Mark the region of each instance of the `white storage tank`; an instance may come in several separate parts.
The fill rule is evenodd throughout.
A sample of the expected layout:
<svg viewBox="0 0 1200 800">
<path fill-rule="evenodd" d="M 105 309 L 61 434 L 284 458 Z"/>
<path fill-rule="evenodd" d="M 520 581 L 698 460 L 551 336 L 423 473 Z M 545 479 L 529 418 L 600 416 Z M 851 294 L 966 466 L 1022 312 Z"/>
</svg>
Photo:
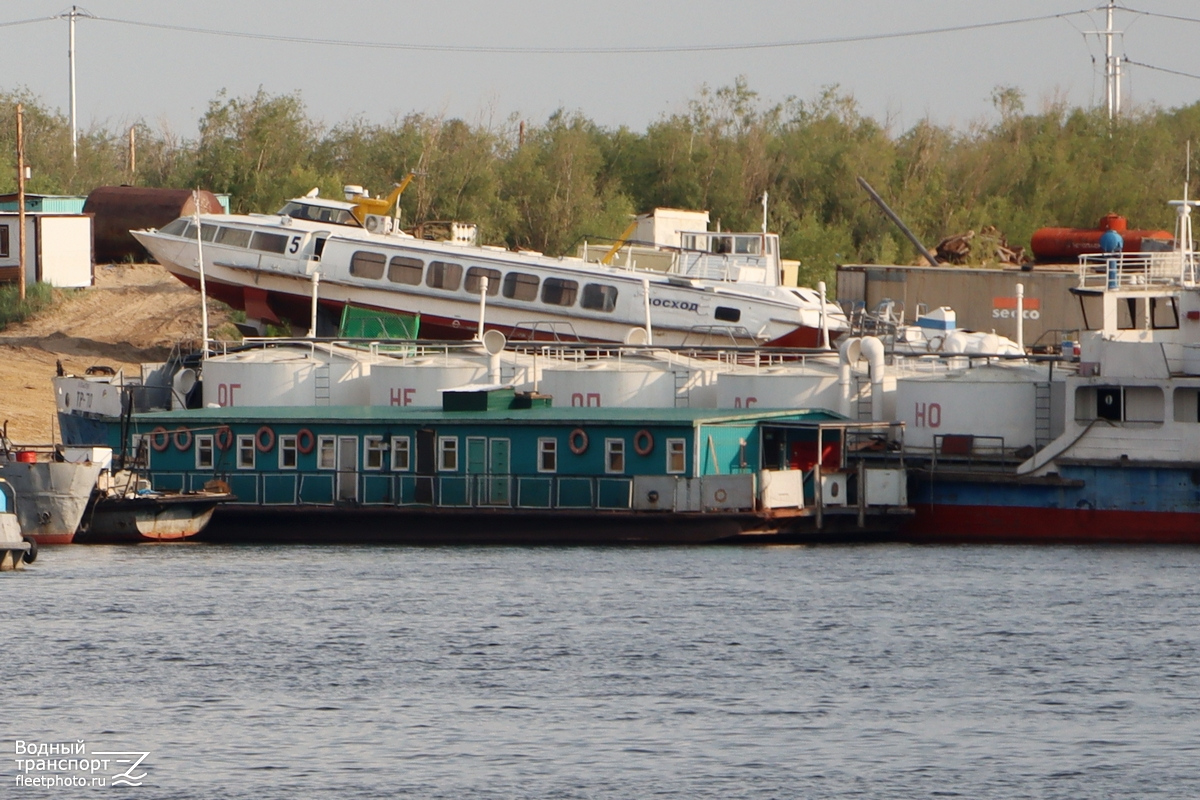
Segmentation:
<svg viewBox="0 0 1200 800">
<path fill-rule="evenodd" d="M 741 408 L 799 409 L 822 408 L 838 412 L 841 401 L 841 390 L 836 372 L 800 370 L 785 365 L 752 371 L 740 371 L 719 375 L 717 383 L 718 408 Z"/>
<path fill-rule="evenodd" d="M 504 353 L 494 357 L 479 348 L 456 351 L 432 351 L 411 356 L 379 359 L 372 366 L 369 403 L 373 406 L 407 406 L 423 408 L 440 408 L 442 404 L 441 391 L 448 388 L 476 384 L 496 383 L 513 386 L 520 391 L 532 389 L 532 361 L 530 357 Z"/>
<path fill-rule="evenodd" d="M 573 365 L 547 366 L 541 370 L 538 392 L 553 396 L 555 407 L 587 407 L 672 408 L 677 406 L 676 371 L 663 365 L 651 363 L 623 363 L 615 361 L 591 361 Z"/>
<path fill-rule="evenodd" d="M 1047 381 L 1047 370 L 1043 367 L 990 365 L 938 374 L 897 378 L 896 396 L 896 417 L 905 424 L 905 444 L 911 447 L 934 448 L 937 435 L 969 435 L 975 437 L 973 447 L 980 452 L 994 452 L 1002 445 L 1008 451 L 1037 444 L 1038 404 L 1044 408 L 1042 415 L 1043 438 L 1057 436 L 1062 431 L 1061 390 L 1054 391 Z M 1061 381 L 1054 385 L 1061 389 Z"/>
<path fill-rule="evenodd" d="M 203 365 L 203 402 L 205 406 L 235 407 L 341 405 L 365 405 L 369 396 L 370 362 L 358 355 L 302 345 L 272 347 L 236 352 L 209 358 Z"/>
</svg>

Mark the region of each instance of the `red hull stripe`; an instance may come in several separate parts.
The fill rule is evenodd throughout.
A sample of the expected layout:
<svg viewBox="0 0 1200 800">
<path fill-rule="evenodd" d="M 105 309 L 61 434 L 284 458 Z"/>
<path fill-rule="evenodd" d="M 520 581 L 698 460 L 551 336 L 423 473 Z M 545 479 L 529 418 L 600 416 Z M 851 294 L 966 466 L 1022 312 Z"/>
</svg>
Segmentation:
<svg viewBox="0 0 1200 800">
<path fill-rule="evenodd" d="M 1007 506 L 930 505 L 920 504 L 915 516 L 902 532 L 904 539 L 917 542 L 984 542 L 1009 543 L 1200 544 L 1200 521 L 1195 513 L 1080 509 L 1065 509 Z"/>
</svg>

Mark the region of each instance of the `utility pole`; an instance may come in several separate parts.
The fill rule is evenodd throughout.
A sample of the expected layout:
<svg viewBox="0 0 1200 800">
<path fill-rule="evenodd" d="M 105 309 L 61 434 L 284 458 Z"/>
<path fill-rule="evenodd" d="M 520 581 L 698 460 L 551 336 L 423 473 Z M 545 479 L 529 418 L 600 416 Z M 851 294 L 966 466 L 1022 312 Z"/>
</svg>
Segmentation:
<svg viewBox="0 0 1200 800">
<path fill-rule="evenodd" d="M 72 155 L 73 165 L 77 164 L 77 127 L 75 49 L 75 24 L 77 13 L 77 6 L 72 6 L 69 15 L 69 83 L 70 105 L 70 118 L 72 145 Z"/>
<path fill-rule="evenodd" d="M 26 296 L 26 226 L 25 203 L 25 163 L 23 121 L 23 105 L 18 103 L 16 107 L 18 191 L 18 231 L 19 269 L 18 273 L 19 299 L 24 302 Z"/>
<path fill-rule="evenodd" d="M 132 181 L 136 175 L 136 125 L 130 127 L 129 133 L 128 152 L 128 167 L 131 179 Z"/>
<path fill-rule="evenodd" d="M 1115 5 L 1115 0 L 1108 0 L 1106 12 L 1107 16 L 1107 25 L 1104 33 L 1106 42 L 1105 80 L 1107 112 L 1110 122 L 1120 115 L 1120 66 L 1121 58 L 1113 53 L 1113 17 Z"/>
</svg>

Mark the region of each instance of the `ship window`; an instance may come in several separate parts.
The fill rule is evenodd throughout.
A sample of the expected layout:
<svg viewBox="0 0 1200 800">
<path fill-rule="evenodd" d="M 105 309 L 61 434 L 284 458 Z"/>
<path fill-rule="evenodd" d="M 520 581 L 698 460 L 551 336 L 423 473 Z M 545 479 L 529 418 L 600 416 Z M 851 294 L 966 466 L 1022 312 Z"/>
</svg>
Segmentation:
<svg viewBox="0 0 1200 800">
<path fill-rule="evenodd" d="M 197 435 L 195 439 L 196 443 L 195 456 L 195 465 L 197 470 L 210 469 L 214 467 L 214 439 L 213 435 Z"/>
<path fill-rule="evenodd" d="M 251 235 L 251 231 L 243 229 L 227 227 L 221 227 L 216 238 L 216 243 L 237 247 L 247 247 L 249 243 Z"/>
<path fill-rule="evenodd" d="M 1152 327 L 1156 329 L 1177 329 L 1179 325 L 1178 311 L 1175 297 L 1150 298 Z"/>
<path fill-rule="evenodd" d="M 426 285 L 431 288 L 449 290 L 457 290 L 460 286 L 462 274 L 462 266 L 456 263 L 437 261 L 431 261 L 426 276 Z"/>
<path fill-rule="evenodd" d="M 241 470 L 255 469 L 256 453 L 255 435 L 239 435 L 237 438 L 237 468 Z"/>
<path fill-rule="evenodd" d="M 553 438 L 538 438 L 538 473 L 554 473 L 557 469 L 557 440 Z"/>
<path fill-rule="evenodd" d="M 349 271 L 352 276 L 367 279 L 382 279 L 386 258 L 383 254 L 366 251 L 356 251 L 351 258 Z"/>
<path fill-rule="evenodd" d="M 201 240 L 204 242 L 213 242 L 219 229 L 218 226 L 209 224 L 202 224 Z"/>
<path fill-rule="evenodd" d="M 761 237 L 757 236 L 738 236 L 734 238 L 734 252 L 737 254 L 743 254 L 758 255 L 761 251 Z"/>
<path fill-rule="evenodd" d="M 287 235 L 259 231 L 254 233 L 251 242 L 251 248 L 257 250 L 270 253 L 282 254 L 286 251 L 289 238 Z"/>
<path fill-rule="evenodd" d="M 1200 389 L 1194 388 L 1177 388 L 1174 392 L 1173 400 L 1174 412 L 1174 421 L 1181 422 L 1200 423 Z"/>
<path fill-rule="evenodd" d="M 174 236 L 180 236 L 189 224 L 187 218 L 179 218 L 164 226 L 160 231 L 161 233 Z"/>
<path fill-rule="evenodd" d="M 740 322 L 741 310 L 736 308 L 718 306 L 715 311 L 714 315 L 716 320 L 734 323 Z"/>
<path fill-rule="evenodd" d="M 668 474 L 683 474 L 686 470 L 686 440 L 679 438 L 666 439 L 666 460 L 667 458 L 666 470 Z"/>
<path fill-rule="evenodd" d="M 439 471 L 446 471 L 453 472 L 458 470 L 458 441 L 457 437 L 449 436 L 444 436 L 438 438 L 439 450 Z"/>
<path fill-rule="evenodd" d="M 536 300 L 538 287 L 540 280 L 536 275 L 511 271 L 504 276 L 502 293 L 505 298 L 526 301 Z"/>
<path fill-rule="evenodd" d="M 391 259 L 388 269 L 388 280 L 395 283 L 410 285 L 420 285 L 425 263 L 419 259 L 401 256 L 396 256 Z"/>
<path fill-rule="evenodd" d="M 574 306 L 578 290 L 578 285 L 576 281 L 553 278 L 548 278 L 543 282 L 542 297 L 542 302 L 549 304 L 563 306 Z"/>
<path fill-rule="evenodd" d="M 488 279 L 487 296 L 495 296 L 499 293 L 501 285 L 501 274 L 499 270 L 480 267 L 475 266 L 467 270 L 464 288 L 468 293 L 478 295 L 480 291 L 480 286 L 484 277 Z"/>
<path fill-rule="evenodd" d="M 625 443 L 623 439 L 605 439 L 605 450 L 606 456 L 605 467 L 606 473 L 613 474 L 622 474 L 625 470 Z"/>
<path fill-rule="evenodd" d="M 606 312 L 613 312 L 615 308 L 618 291 L 616 286 L 589 283 L 584 285 L 581 301 L 581 308 Z"/>
<path fill-rule="evenodd" d="M 382 470 L 385 458 L 388 448 L 382 436 L 364 436 L 364 470 Z"/>
<path fill-rule="evenodd" d="M 279 435 L 279 448 L 278 465 L 280 470 L 296 469 L 298 465 L 298 448 L 297 443 L 298 439 L 298 435 Z"/>
<path fill-rule="evenodd" d="M 318 437 L 318 469 L 331 470 L 336 469 L 336 437 L 329 435 L 323 435 Z"/>
<path fill-rule="evenodd" d="M 408 472 L 411 468 L 411 449 L 410 438 L 406 436 L 404 437 L 393 437 L 391 444 L 391 470 L 395 472 Z"/>
<path fill-rule="evenodd" d="M 1164 418 L 1164 396 L 1161 388 L 1154 386 L 1142 386 L 1138 387 L 1129 387 L 1125 389 L 1123 401 L 1124 409 L 1124 420 L 1130 422 L 1162 422 Z"/>
<path fill-rule="evenodd" d="M 1098 418 L 1119 422 L 1122 418 L 1121 388 L 1096 388 L 1097 409 L 1096 414 Z"/>
</svg>

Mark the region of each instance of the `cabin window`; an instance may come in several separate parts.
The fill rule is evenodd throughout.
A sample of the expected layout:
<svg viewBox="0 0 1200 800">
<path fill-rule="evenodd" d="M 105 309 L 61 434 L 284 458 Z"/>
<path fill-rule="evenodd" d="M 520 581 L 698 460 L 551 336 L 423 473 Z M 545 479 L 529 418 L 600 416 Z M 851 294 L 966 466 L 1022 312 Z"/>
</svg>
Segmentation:
<svg viewBox="0 0 1200 800">
<path fill-rule="evenodd" d="M 553 473 L 557 471 L 557 440 L 553 438 L 538 438 L 538 473 Z"/>
<path fill-rule="evenodd" d="M 438 438 L 439 452 L 439 471 L 455 472 L 458 468 L 458 441 L 457 437 L 449 436 L 444 436 Z"/>
<path fill-rule="evenodd" d="M 278 254 L 282 254 L 286 252 L 289 239 L 288 235 L 259 231 L 254 233 L 251 242 L 251 248 L 260 251 Z"/>
<path fill-rule="evenodd" d="M 718 306 L 715 310 L 714 316 L 716 320 L 727 322 L 736 323 L 740 321 L 741 312 L 739 308 L 725 307 Z"/>
<path fill-rule="evenodd" d="M 356 251 L 351 258 L 349 271 L 352 276 L 367 279 L 382 279 L 386 258 L 383 254 L 366 251 Z"/>
<path fill-rule="evenodd" d="M 1194 388 L 1176 388 L 1173 395 L 1174 421 L 1181 422 L 1200 423 L 1200 389 Z"/>
<path fill-rule="evenodd" d="M 605 439 L 605 452 L 606 456 L 605 467 L 606 473 L 613 474 L 623 474 L 625 471 L 625 443 L 623 439 Z"/>
<path fill-rule="evenodd" d="M 216 242 L 224 245 L 236 247 L 247 247 L 249 243 L 251 235 L 251 231 L 243 229 L 227 227 L 221 227 L 217 234 Z"/>
<path fill-rule="evenodd" d="M 181 236 L 188 226 L 189 222 L 187 218 L 181 217 L 169 223 L 160 230 L 161 233 L 174 236 Z M 3 236 L 7 240 L 7 233 Z"/>
<path fill-rule="evenodd" d="M 1164 396 L 1161 388 L 1154 386 L 1126 387 L 1124 394 L 1124 419 L 1128 422 L 1162 422 L 1164 418 Z"/>
<path fill-rule="evenodd" d="M 1121 422 L 1161 423 L 1165 418 L 1164 395 L 1160 387 L 1153 386 L 1137 387 L 1079 387 L 1076 396 L 1076 419 L 1081 422 L 1098 419 Z"/>
<path fill-rule="evenodd" d="M 195 450 L 195 466 L 197 470 L 212 469 L 214 466 L 214 435 L 198 435 L 194 438 L 196 443 Z"/>
<path fill-rule="evenodd" d="M 582 295 L 581 308 L 606 312 L 614 312 L 618 292 L 616 286 L 597 284 L 585 284 Z"/>
<path fill-rule="evenodd" d="M 391 442 L 391 470 L 395 472 L 406 472 L 411 470 L 411 448 L 410 437 L 394 437 Z"/>
<path fill-rule="evenodd" d="M 439 261 L 431 261 L 426 276 L 426 285 L 431 288 L 449 290 L 456 290 L 460 287 L 462 272 L 462 266 L 456 263 Z"/>
<path fill-rule="evenodd" d="M 735 254 L 742 254 L 757 255 L 761 253 L 761 246 L 762 238 L 758 236 L 738 236 L 734 238 L 734 250 Z"/>
<path fill-rule="evenodd" d="M 505 298 L 526 301 L 536 300 L 538 287 L 540 279 L 535 275 L 517 272 L 510 272 L 505 275 L 503 283 L 502 293 Z"/>
<path fill-rule="evenodd" d="M 323 435 L 318 438 L 318 468 L 324 470 L 332 470 L 336 469 L 336 437 L 329 435 Z"/>
<path fill-rule="evenodd" d="M 1097 402 L 1095 415 L 1099 418 L 1119 422 L 1122 418 L 1122 394 L 1120 388 L 1097 388 L 1096 393 Z"/>
<path fill-rule="evenodd" d="M 239 435 L 237 438 L 237 468 L 240 470 L 250 470 L 255 468 L 256 462 L 256 444 L 254 435 Z"/>
<path fill-rule="evenodd" d="M 280 435 L 278 438 L 279 445 L 278 452 L 278 465 L 280 470 L 288 470 L 297 469 L 298 463 L 298 448 L 297 443 L 298 439 L 297 435 Z"/>
<path fill-rule="evenodd" d="M 544 282 L 542 292 L 542 301 L 548 304 L 562 306 L 574 306 L 579 285 L 576 281 L 553 278 L 547 278 Z"/>
<path fill-rule="evenodd" d="M 488 279 L 487 296 L 495 296 L 499 293 L 501 286 L 501 274 L 499 270 L 480 267 L 471 267 L 467 270 L 464 288 L 467 292 L 477 295 L 480 293 L 480 286 L 484 277 Z"/>
<path fill-rule="evenodd" d="M 666 472 L 669 474 L 682 474 L 686 472 L 686 443 L 685 439 L 679 438 L 666 439 Z"/>
<path fill-rule="evenodd" d="M 1172 297 L 1150 298 L 1150 310 L 1152 326 L 1155 329 L 1179 329 L 1179 319 L 1176 298 Z"/>
<path fill-rule="evenodd" d="M 387 445 L 382 436 L 366 436 L 364 439 L 364 470 L 382 470 L 387 452 Z"/>
<path fill-rule="evenodd" d="M 421 283 L 425 263 L 419 259 L 402 256 L 396 256 L 391 259 L 388 269 L 388 278 L 390 282 L 408 285 L 417 285 Z"/>
</svg>

